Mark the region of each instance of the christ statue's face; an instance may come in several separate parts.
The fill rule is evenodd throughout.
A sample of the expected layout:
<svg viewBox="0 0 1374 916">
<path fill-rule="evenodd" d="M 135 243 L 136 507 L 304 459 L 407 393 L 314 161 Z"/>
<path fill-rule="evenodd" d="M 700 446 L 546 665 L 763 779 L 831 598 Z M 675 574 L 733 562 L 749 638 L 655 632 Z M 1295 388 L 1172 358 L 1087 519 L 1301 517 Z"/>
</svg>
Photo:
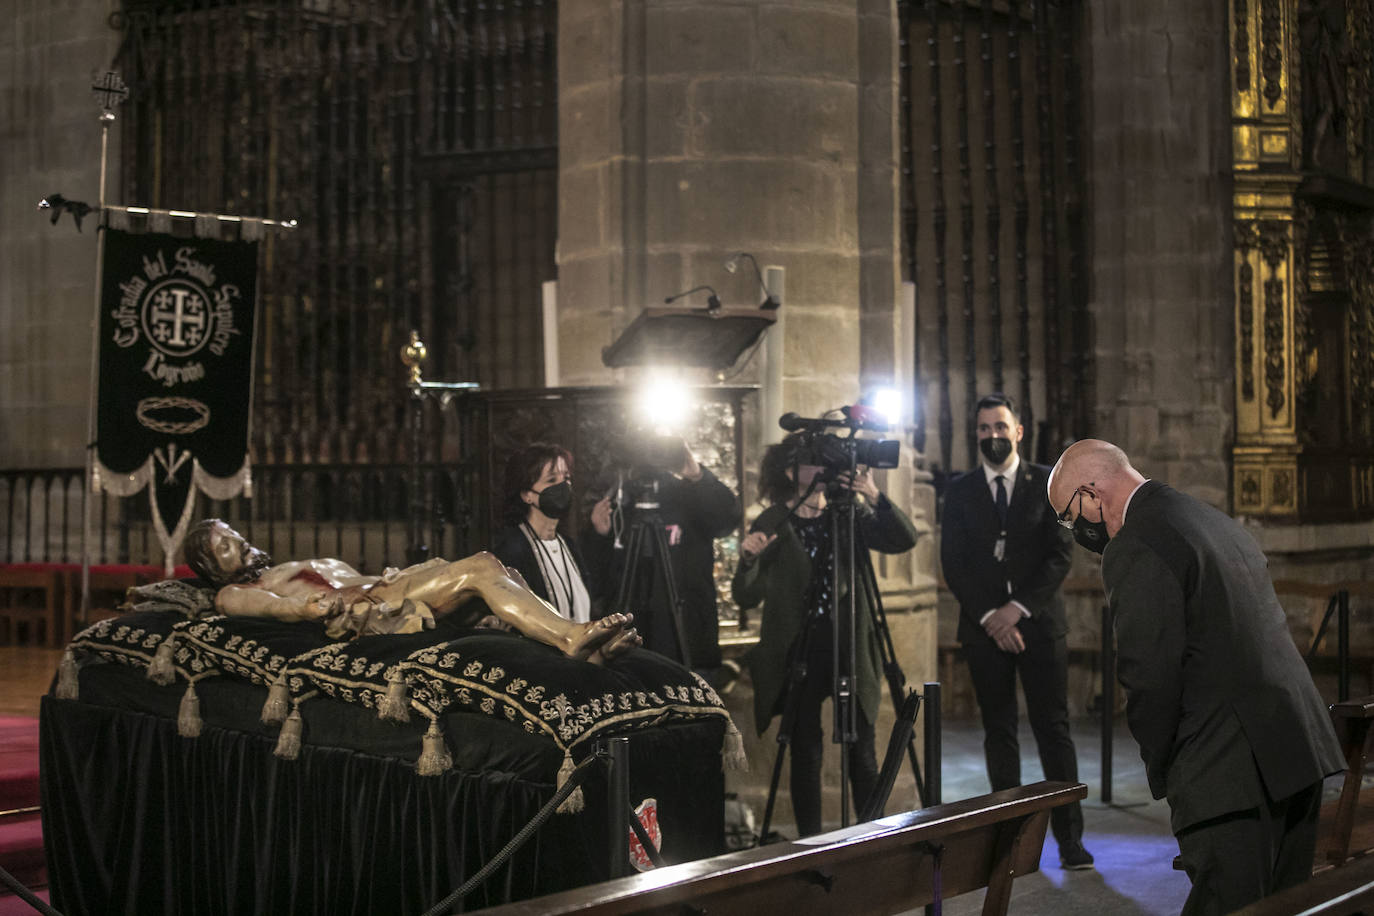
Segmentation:
<svg viewBox="0 0 1374 916">
<path fill-rule="evenodd" d="M 237 532 L 226 524 L 217 523 L 210 537 L 211 551 L 215 558 L 218 569 L 217 581 L 228 584 L 250 582 L 258 578 L 262 571 L 272 565 L 270 557 L 263 551 L 251 545 Z"/>
</svg>

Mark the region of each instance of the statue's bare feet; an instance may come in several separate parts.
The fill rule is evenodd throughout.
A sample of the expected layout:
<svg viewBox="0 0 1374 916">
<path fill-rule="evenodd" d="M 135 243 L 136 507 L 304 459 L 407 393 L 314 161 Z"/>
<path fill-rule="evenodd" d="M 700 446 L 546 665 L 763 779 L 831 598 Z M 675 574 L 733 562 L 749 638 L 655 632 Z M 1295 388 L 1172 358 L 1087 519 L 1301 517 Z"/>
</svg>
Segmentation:
<svg viewBox="0 0 1374 916">
<path fill-rule="evenodd" d="M 603 646 L 623 633 L 633 621 L 633 615 L 615 613 L 582 625 L 579 629 L 568 637 L 565 653 L 571 657 L 587 660 Z"/>
<path fill-rule="evenodd" d="M 598 650 L 588 657 L 588 661 L 594 664 L 600 664 L 618 657 L 629 649 L 643 645 L 643 639 L 634 627 L 627 627 L 617 636 L 607 642 Z"/>
</svg>

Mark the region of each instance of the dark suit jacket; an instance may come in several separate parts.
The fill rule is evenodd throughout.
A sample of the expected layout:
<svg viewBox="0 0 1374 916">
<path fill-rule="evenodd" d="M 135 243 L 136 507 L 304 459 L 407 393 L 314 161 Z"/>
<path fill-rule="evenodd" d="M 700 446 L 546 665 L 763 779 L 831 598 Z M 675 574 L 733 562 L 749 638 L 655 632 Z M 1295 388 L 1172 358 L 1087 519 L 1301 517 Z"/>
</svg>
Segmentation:
<svg viewBox="0 0 1374 916">
<path fill-rule="evenodd" d="M 941 559 L 944 579 L 961 606 L 957 637 L 964 644 L 972 638 L 986 638 L 978 619 L 1012 597 L 1028 609 L 1032 620 L 1057 637 L 1067 632 L 1064 604 L 1058 589 L 1068 572 L 1073 542 L 1069 532 L 1057 524 L 1056 513 L 1049 504 L 1045 488 L 1050 469 L 1021 460 L 1008 508 L 1007 539 L 1002 563 L 994 559 L 994 546 L 1001 529 L 994 502 L 981 466 L 952 480 L 946 488 L 941 527 Z"/>
<path fill-rule="evenodd" d="M 1265 556 L 1248 533 L 1226 514 L 1156 481 L 1148 481 L 1131 498 L 1123 527 L 1104 549 L 1103 576 L 1115 622 L 1119 680 L 1128 692 L 1127 721 L 1140 746 L 1153 797 L 1168 797 L 1173 831 L 1230 812 L 1255 808 L 1268 797 L 1277 802 L 1344 768 L 1343 759 L 1326 708 L 1296 647 L 1271 583 Z"/>
</svg>

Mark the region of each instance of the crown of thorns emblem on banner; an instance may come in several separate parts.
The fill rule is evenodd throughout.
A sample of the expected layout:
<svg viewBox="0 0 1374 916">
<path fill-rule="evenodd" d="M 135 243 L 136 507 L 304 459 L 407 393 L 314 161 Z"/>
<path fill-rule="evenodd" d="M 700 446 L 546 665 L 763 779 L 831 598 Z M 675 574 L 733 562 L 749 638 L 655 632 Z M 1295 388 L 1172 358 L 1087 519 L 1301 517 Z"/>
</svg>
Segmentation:
<svg viewBox="0 0 1374 916">
<path fill-rule="evenodd" d="M 192 398 L 180 397 L 155 397 L 141 399 L 136 406 L 136 417 L 142 426 L 154 431 L 170 435 L 186 435 L 205 427 L 210 422 L 211 411 L 207 404 Z M 194 416 L 189 419 L 178 419 L 178 411 L 190 411 Z M 158 416 L 156 412 L 164 412 L 172 416 Z"/>
</svg>

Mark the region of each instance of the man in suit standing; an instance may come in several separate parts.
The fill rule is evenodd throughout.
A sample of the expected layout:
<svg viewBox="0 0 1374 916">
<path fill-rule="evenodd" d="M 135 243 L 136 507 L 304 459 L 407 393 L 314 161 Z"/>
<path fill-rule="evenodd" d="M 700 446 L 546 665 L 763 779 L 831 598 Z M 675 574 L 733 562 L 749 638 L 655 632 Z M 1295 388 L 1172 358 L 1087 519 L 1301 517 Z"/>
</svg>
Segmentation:
<svg viewBox="0 0 1374 916">
<path fill-rule="evenodd" d="M 1341 752 L 1326 709 L 1294 644 L 1268 574 L 1266 558 L 1249 534 L 1229 516 L 1160 482 L 1144 479 L 1118 447 L 1100 440 L 1080 440 L 1065 451 L 1052 471 L 1047 492 L 1052 509 L 1081 546 L 1103 554 L 1103 575 L 1117 638 L 1119 679 L 1127 692 L 1127 722 L 1140 747 L 1153 797 L 1167 797 L 1181 861 L 1193 884 L 1183 914 L 1226 913 L 1311 877 L 1323 777 L 1344 769 Z"/>
<path fill-rule="evenodd" d="M 981 457 L 980 467 L 951 481 L 945 493 L 941 533 L 941 558 L 944 577 L 960 606 L 958 633 L 975 690 L 985 732 L 984 748 L 989 780 L 994 791 L 1015 787 L 1021 783 L 1016 682 L 1018 671 L 1045 778 L 1077 782 L 1077 761 L 1068 721 L 1066 619 L 1059 588 L 1069 569 L 1072 541 L 1041 496 L 1049 469 L 1020 460 L 1016 448 L 1025 433 L 1010 397 L 993 393 L 977 402 L 976 429 Z M 1083 818 L 1078 802 L 1053 810 L 1051 824 L 1064 869 L 1092 869 L 1094 859 L 1082 845 Z"/>
</svg>

